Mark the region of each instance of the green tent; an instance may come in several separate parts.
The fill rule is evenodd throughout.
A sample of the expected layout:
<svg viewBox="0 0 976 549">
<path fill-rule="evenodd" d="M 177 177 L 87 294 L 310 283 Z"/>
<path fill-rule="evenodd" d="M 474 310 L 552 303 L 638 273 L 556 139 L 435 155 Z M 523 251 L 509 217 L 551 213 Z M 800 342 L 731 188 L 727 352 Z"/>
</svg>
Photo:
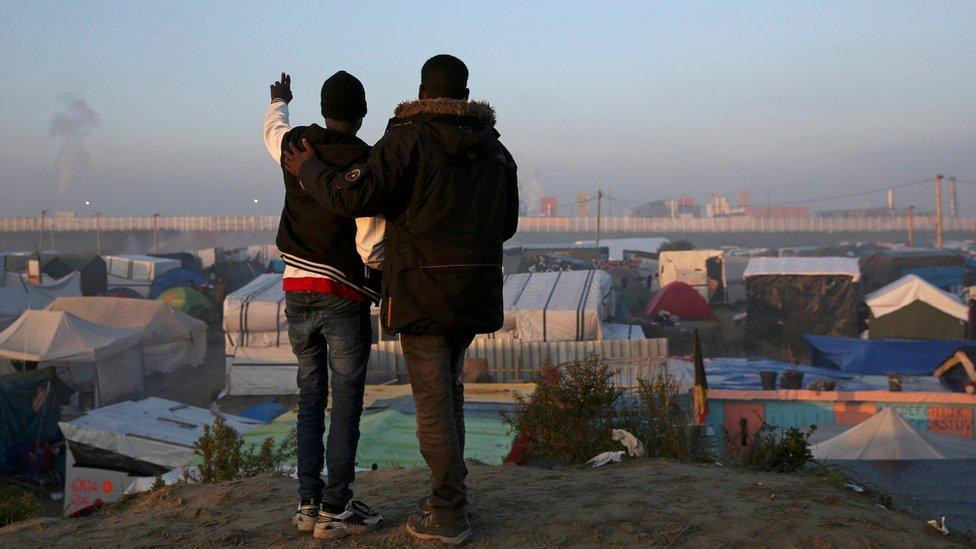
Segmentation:
<svg viewBox="0 0 976 549">
<path fill-rule="evenodd" d="M 941 340 L 963 339 L 965 334 L 965 323 L 949 314 L 922 301 L 915 301 L 891 313 L 878 317 L 870 314 L 869 335 L 870 339 L 908 339 Z"/>
<path fill-rule="evenodd" d="M 207 322 L 215 321 L 217 317 L 217 311 L 213 302 L 198 291 L 187 287 L 177 287 L 166 291 L 158 296 L 157 300 L 163 301 L 176 310 L 184 313 L 200 320 Z"/>
</svg>

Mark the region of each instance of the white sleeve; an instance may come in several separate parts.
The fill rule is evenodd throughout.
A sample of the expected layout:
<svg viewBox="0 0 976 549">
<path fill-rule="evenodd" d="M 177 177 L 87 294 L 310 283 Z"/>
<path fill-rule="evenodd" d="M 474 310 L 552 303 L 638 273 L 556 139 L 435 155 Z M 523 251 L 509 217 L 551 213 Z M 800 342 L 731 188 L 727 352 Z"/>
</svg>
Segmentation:
<svg viewBox="0 0 976 549">
<path fill-rule="evenodd" d="M 364 217 L 355 219 L 357 228 L 356 237 L 356 247 L 364 263 L 369 266 L 375 269 L 379 269 L 384 258 L 385 246 L 385 219 L 381 217 Z"/>
<path fill-rule="evenodd" d="M 280 159 L 283 137 L 291 128 L 289 122 L 288 104 L 284 101 L 280 100 L 275 100 L 269 105 L 264 119 L 263 134 L 265 144 L 270 155 L 280 166 Z"/>
</svg>

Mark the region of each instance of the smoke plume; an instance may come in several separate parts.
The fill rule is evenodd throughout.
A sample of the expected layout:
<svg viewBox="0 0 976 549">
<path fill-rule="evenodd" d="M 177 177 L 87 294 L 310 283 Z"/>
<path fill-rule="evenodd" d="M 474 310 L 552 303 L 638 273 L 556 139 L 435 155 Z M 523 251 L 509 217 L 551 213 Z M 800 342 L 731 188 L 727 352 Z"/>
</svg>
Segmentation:
<svg viewBox="0 0 976 549">
<path fill-rule="evenodd" d="M 539 180 L 538 173 L 535 167 L 530 166 L 525 169 L 520 171 L 519 180 L 520 215 L 537 215 L 540 207 L 540 201 L 544 192 L 543 187 Z"/>
<path fill-rule="evenodd" d="M 60 138 L 64 142 L 54 162 L 58 170 L 58 180 L 59 196 L 63 196 L 66 189 L 78 179 L 88 163 L 89 155 L 84 142 L 85 138 L 90 131 L 99 124 L 100 120 L 99 116 L 85 100 L 69 96 L 62 96 L 66 108 L 61 112 L 57 113 L 50 122 L 49 131 L 49 136 Z"/>
</svg>

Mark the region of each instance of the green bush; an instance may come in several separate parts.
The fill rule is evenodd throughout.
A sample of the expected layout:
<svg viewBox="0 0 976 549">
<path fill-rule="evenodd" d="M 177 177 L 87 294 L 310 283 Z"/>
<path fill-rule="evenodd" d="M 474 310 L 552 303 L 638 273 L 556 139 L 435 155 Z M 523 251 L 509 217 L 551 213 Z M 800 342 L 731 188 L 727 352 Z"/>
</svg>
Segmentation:
<svg viewBox="0 0 976 549">
<path fill-rule="evenodd" d="M 614 405 L 623 392 L 613 386 L 614 371 L 596 354 L 590 353 L 581 361 L 575 361 L 561 366 L 543 365 L 538 376 L 536 389 L 531 396 L 516 395 L 515 410 L 511 413 L 503 414 L 503 420 L 514 434 L 529 437 L 529 455 L 571 463 L 581 463 L 604 451 L 620 448 L 611 438 L 611 428 L 616 427 Z"/>
<path fill-rule="evenodd" d="M 16 486 L 10 485 L 0 489 L 0 527 L 13 523 L 35 517 L 40 515 L 42 511 L 40 504 L 32 493 Z"/>
<path fill-rule="evenodd" d="M 790 473 L 800 471 L 813 461 L 813 456 L 809 448 L 809 438 L 817 427 L 811 426 L 809 430 L 805 431 L 792 427 L 784 431 L 778 428 L 773 428 L 763 425 L 756 435 L 752 444 L 747 446 L 741 457 L 742 465 L 752 470 L 785 473 Z"/>
<path fill-rule="evenodd" d="M 712 441 L 704 435 L 704 428 L 692 425 L 691 415 L 679 405 L 680 386 L 676 379 L 666 369 L 648 377 L 642 377 L 638 379 L 637 393 L 642 409 L 638 411 L 635 435 L 644 440 L 646 456 L 655 457 L 663 457 L 685 462 L 713 461 Z"/>
<path fill-rule="evenodd" d="M 245 450 L 243 437 L 222 419 L 218 417 L 212 428 L 208 425 L 204 425 L 204 433 L 195 444 L 195 453 L 203 458 L 199 468 L 199 476 L 193 480 L 205 483 L 212 483 L 249 477 L 264 473 L 278 472 L 286 460 L 296 453 L 296 436 L 294 431 L 284 440 L 276 444 L 271 436 L 265 440 L 256 452 L 253 445 Z"/>
</svg>

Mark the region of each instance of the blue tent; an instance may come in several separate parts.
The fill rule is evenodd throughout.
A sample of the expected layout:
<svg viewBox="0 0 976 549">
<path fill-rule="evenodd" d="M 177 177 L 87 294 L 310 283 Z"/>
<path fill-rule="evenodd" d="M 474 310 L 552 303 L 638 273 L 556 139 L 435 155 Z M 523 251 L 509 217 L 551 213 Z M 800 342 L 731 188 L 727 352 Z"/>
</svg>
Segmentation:
<svg viewBox="0 0 976 549">
<path fill-rule="evenodd" d="M 56 377 L 54 367 L 0 376 L 0 475 L 18 474 L 37 480 L 63 471 L 63 452 L 56 451 L 63 438 L 58 425 L 60 414 L 59 398 L 69 390 Z"/>
<path fill-rule="evenodd" d="M 153 281 L 150 290 L 150 299 L 155 299 L 160 295 L 173 288 L 180 287 L 187 287 L 198 288 L 205 285 L 205 280 L 202 274 L 195 271 L 183 268 L 176 268 L 165 272 Z"/>
<path fill-rule="evenodd" d="M 902 276 L 913 274 L 918 276 L 930 283 L 943 289 L 955 286 L 960 286 L 964 284 L 964 278 L 967 271 L 964 267 L 956 266 L 932 266 L 928 267 L 908 267 L 902 268 L 901 272 Z"/>
<path fill-rule="evenodd" d="M 812 335 L 804 335 L 811 349 L 811 365 L 815 367 L 837 369 L 849 373 L 863 375 L 885 375 L 889 373 L 923 375 L 930 375 L 950 356 L 961 348 L 975 346 L 976 342 L 960 340 L 952 341 L 883 339 L 871 340 Z"/>
</svg>

